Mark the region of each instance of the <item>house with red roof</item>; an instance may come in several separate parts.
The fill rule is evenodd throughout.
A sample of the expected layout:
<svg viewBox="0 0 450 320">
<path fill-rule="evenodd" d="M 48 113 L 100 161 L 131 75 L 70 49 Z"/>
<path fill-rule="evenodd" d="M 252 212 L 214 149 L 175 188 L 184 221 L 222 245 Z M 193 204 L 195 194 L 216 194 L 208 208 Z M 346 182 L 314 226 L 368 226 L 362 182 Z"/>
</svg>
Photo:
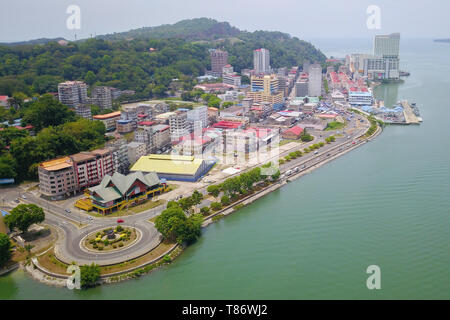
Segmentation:
<svg viewBox="0 0 450 320">
<path fill-rule="evenodd" d="M 293 126 L 293 127 L 286 130 L 281 134 L 283 139 L 291 140 L 295 140 L 300 139 L 300 137 L 304 129 L 298 126 Z"/>
</svg>

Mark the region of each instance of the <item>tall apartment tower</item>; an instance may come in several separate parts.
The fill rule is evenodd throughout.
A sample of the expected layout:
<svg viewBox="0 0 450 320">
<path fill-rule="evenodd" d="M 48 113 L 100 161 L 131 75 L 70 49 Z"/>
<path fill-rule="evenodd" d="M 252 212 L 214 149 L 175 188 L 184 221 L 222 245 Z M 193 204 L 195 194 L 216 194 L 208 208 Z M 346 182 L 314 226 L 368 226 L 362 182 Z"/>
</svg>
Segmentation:
<svg viewBox="0 0 450 320">
<path fill-rule="evenodd" d="M 187 112 L 185 111 L 178 110 L 174 112 L 174 114 L 169 117 L 169 122 L 171 138 L 171 141 L 177 141 L 182 137 L 188 134 L 189 134 L 189 126 L 187 118 Z"/>
<path fill-rule="evenodd" d="M 379 56 L 385 58 L 398 58 L 399 54 L 400 33 L 393 33 L 388 35 L 376 35 L 374 39 L 374 55 Z"/>
<path fill-rule="evenodd" d="M 265 74 L 270 73 L 270 54 L 269 50 L 262 48 L 253 51 L 254 63 L 254 69 L 256 74 Z"/>
<path fill-rule="evenodd" d="M 381 58 L 384 68 L 384 79 L 398 79 L 400 75 L 399 66 L 400 65 L 399 58 L 400 33 L 393 33 L 388 35 L 379 35 L 375 36 L 374 41 L 374 55 Z"/>
<path fill-rule="evenodd" d="M 309 73 L 308 92 L 308 96 L 313 97 L 317 97 L 321 95 L 322 91 L 322 68 L 320 64 L 311 64 L 309 68 Z"/>
<path fill-rule="evenodd" d="M 224 65 L 225 67 L 228 63 L 228 54 L 226 51 L 218 50 L 220 49 L 216 49 L 211 51 L 210 55 L 211 59 L 211 70 L 214 75 L 221 77 L 222 75 Z"/>
<path fill-rule="evenodd" d="M 99 86 L 92 89 L 92 103 L 95 105 L 99 106 L 101 110 L 110 109 L 112 108 L 112 103 L 111 88 L 106 86 Z"/>
<path fill-rule="evenodd" d="M 89 104 L 89 99 L 87 95 L 87 86 L 84 82 L 78 81 L 66 81 L 58 84 L 58 91 L 59 101 L 64 104 L 75 109 L 76 114 L 82 117 L 87 118 L 91 118 L 91 114 L 90 109 L 87 105 Z"/>
</svg>

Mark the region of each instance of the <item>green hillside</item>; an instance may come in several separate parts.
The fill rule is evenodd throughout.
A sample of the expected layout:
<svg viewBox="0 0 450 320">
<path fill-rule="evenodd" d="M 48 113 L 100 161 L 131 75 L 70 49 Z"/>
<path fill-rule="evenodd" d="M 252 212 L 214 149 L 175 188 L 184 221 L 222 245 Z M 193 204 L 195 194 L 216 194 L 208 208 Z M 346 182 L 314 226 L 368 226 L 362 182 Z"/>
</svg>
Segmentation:
<svg viewBox="0 0 450 320">
<path fill-rule="evenodd" d="M 239 71 L 244 68 L 252 68 L 253 50 L 264 46 L 271 51 L 271 65 L 275 67 L 299 65 L 306 59 L 323 63 L 326 59 L 325 55 L 309 43 L 284 33 L 263 31 L 249 32 L 241 31 L 225 22 L 218 22 L 212 19 L 200 18 L 201 19 L 184 20 L 174 24 L 133 30 L 60 45 L 56 42 L 11 46 L 0 46 L 0 95 L 11 96 L 15 93 L 23 93 L 27 96 L 57 91 L 57 83 L 66 80 L 84 80 L 90 85 L 106 85 L 124 89 L 136 90 L 136 98 L 162 97 L 169 88 L 169 84 L 173 78 L 181 79 L 186 89 L 192 87 L 194 77 L 201 75 L 210 67 L 208 48 L 225 48 L 229 53 L 229 62 Z M 157 51 L 150 52 L 148 48 L 153 48 Z"/>
</svg>

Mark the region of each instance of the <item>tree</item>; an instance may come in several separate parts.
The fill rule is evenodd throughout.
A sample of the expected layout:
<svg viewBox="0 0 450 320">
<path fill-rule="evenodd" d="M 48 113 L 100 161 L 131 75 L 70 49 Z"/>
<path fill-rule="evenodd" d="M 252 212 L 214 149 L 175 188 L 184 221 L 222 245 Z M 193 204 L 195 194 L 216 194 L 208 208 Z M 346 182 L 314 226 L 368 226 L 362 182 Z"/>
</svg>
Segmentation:
<svg viewBox="0 0 450 320">
<path fill-rule="evenodd" d="M 221 203 L 217 202 L 212 202 L 210 206 L 212 210 L 217 211 L 221 209 L 222 207 Z"/>
<path fill-rule="evenodd" d="M 203 219 L 202 215 L 198 214 L 194 214 L 187 219 L 183 211 L 180 207 L 172 206 L 161 213 L 155 220 L 155 228 L 163 235 L 164 239 L 181 243 L 185 242 L 189 243 L 196 240 L 200 235 L 201 224 Z"/>
<path fill-rule="evenodd" d="M 200 204 L 203 199 L 203 195 L 197 190 L 195 190 L 192 195 L 191 197 L 193 205 L 197 205 Z"/>
<path fill-rule="evenodd" d="M 93 263 L 90 265 L 84 265 L 80 267 L 81 276 L 80 283 L 82 288 L 86 288 L 90 287 L 95 286 L 100 277 L 100 267 Z"/>
<path fill-rule="evenodd" d="M 62 104 L 57 100 L 53 98 L 53 96 L 49 94 L 45 94 L 35 102 L 26 110 L 23 118 L 22 119 L 22 124 L 26 125 L 30 124 L 34 126 L 35 131 L 38 132 L 42 129 L 49 126 L 55 126 L 71 121 L 75 121 L 75 113 L 66 106 Z"/>
<path fill-rule="evenodd" d="M 194 204 L 193 198 L 191 197 L 187 197 L 180 199 L 178 202 L 179 207 L 184 211 L 187 212 Z"/>
<path fill-rule="evenodd" d="M 187 219 L 184 213 L 182 208 L 173 206 L 166 209 L 156 218 L 155 222 L 155 226 L 158 231 L 163 235 L 164 239 L 171 241 L 176 241 L 179 235 L 177 231 L 179 230 L 179 226 Z"/>
<path fill-rule="evenodd" d="M 220 187 L 217 185 L 211 185 L 207 187 L 207 192 L 214 197 L 217 198 L 218 194 L 219 196 L 220 191 Z"/>
<path fill-rule="evenodd" d="M 204 216 L 207 216 L 209 214 L 210 210 L 211 209 L 207 206 L 203 207 L 200 209 L 200 211 Z"/>
<path fill-rule="evenodd" d="M 225 196 L 222 196 L 221 200 L 221 204 L 224 206 L 226 206 L 230 204 L 230 198 L 228 196 L 224 195 Z"/>
<path fill-rule="evenodd" d="M 14 178 L 17 176 L 16 167 L 16 163 L 14 159 L 10 154 L 7 154 L 3 156 L 0 156 L 0 179 L 9 178 Z"/>
<path fill-rule="evenodd" d="M 10 239 L 9 239 L 8 235 L 4 234 L 5 233 L 0 233 L 0 267 L 2 267 L 11 257 L 11 248 L 12 248 Z"/>
<path fill-rule="evenodd" d="M 35 223 L 39 223 L 45 220 L 45 215 L 43 209 L 34 204 L 21 204 L 16 207 L 12 209 L 9 215 L 5 216 L 4 220 L 9 229 L 12 230 L 16 228 L 25 233 L 31 225 Z"/>
<path fill-rule="evenodd" d="M 96 82 L 97 78 L 95 74 L 91 71 L 88 71 L 85 76 L 84 80 L 91 86 Z"/>
</svg>

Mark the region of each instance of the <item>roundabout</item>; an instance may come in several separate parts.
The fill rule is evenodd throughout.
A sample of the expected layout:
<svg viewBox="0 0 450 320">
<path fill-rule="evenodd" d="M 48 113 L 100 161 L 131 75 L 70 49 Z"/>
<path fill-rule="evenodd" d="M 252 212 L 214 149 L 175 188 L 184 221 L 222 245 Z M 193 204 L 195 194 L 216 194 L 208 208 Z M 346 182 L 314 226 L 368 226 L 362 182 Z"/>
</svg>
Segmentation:
<svg viewBox="0 0 450 320">
<path fill-rule="evenodd" d="M 131 247 L 138 243 L 142 237 L 142 232 L 137 228 L 133 228 L 130 226 L 119 226 L 106 228 L 98 229 L 83 237 L 80 242 L 80 249 L 88 253 L 102 254 L 106 253 L 122 251 Z"/>
</svg>

